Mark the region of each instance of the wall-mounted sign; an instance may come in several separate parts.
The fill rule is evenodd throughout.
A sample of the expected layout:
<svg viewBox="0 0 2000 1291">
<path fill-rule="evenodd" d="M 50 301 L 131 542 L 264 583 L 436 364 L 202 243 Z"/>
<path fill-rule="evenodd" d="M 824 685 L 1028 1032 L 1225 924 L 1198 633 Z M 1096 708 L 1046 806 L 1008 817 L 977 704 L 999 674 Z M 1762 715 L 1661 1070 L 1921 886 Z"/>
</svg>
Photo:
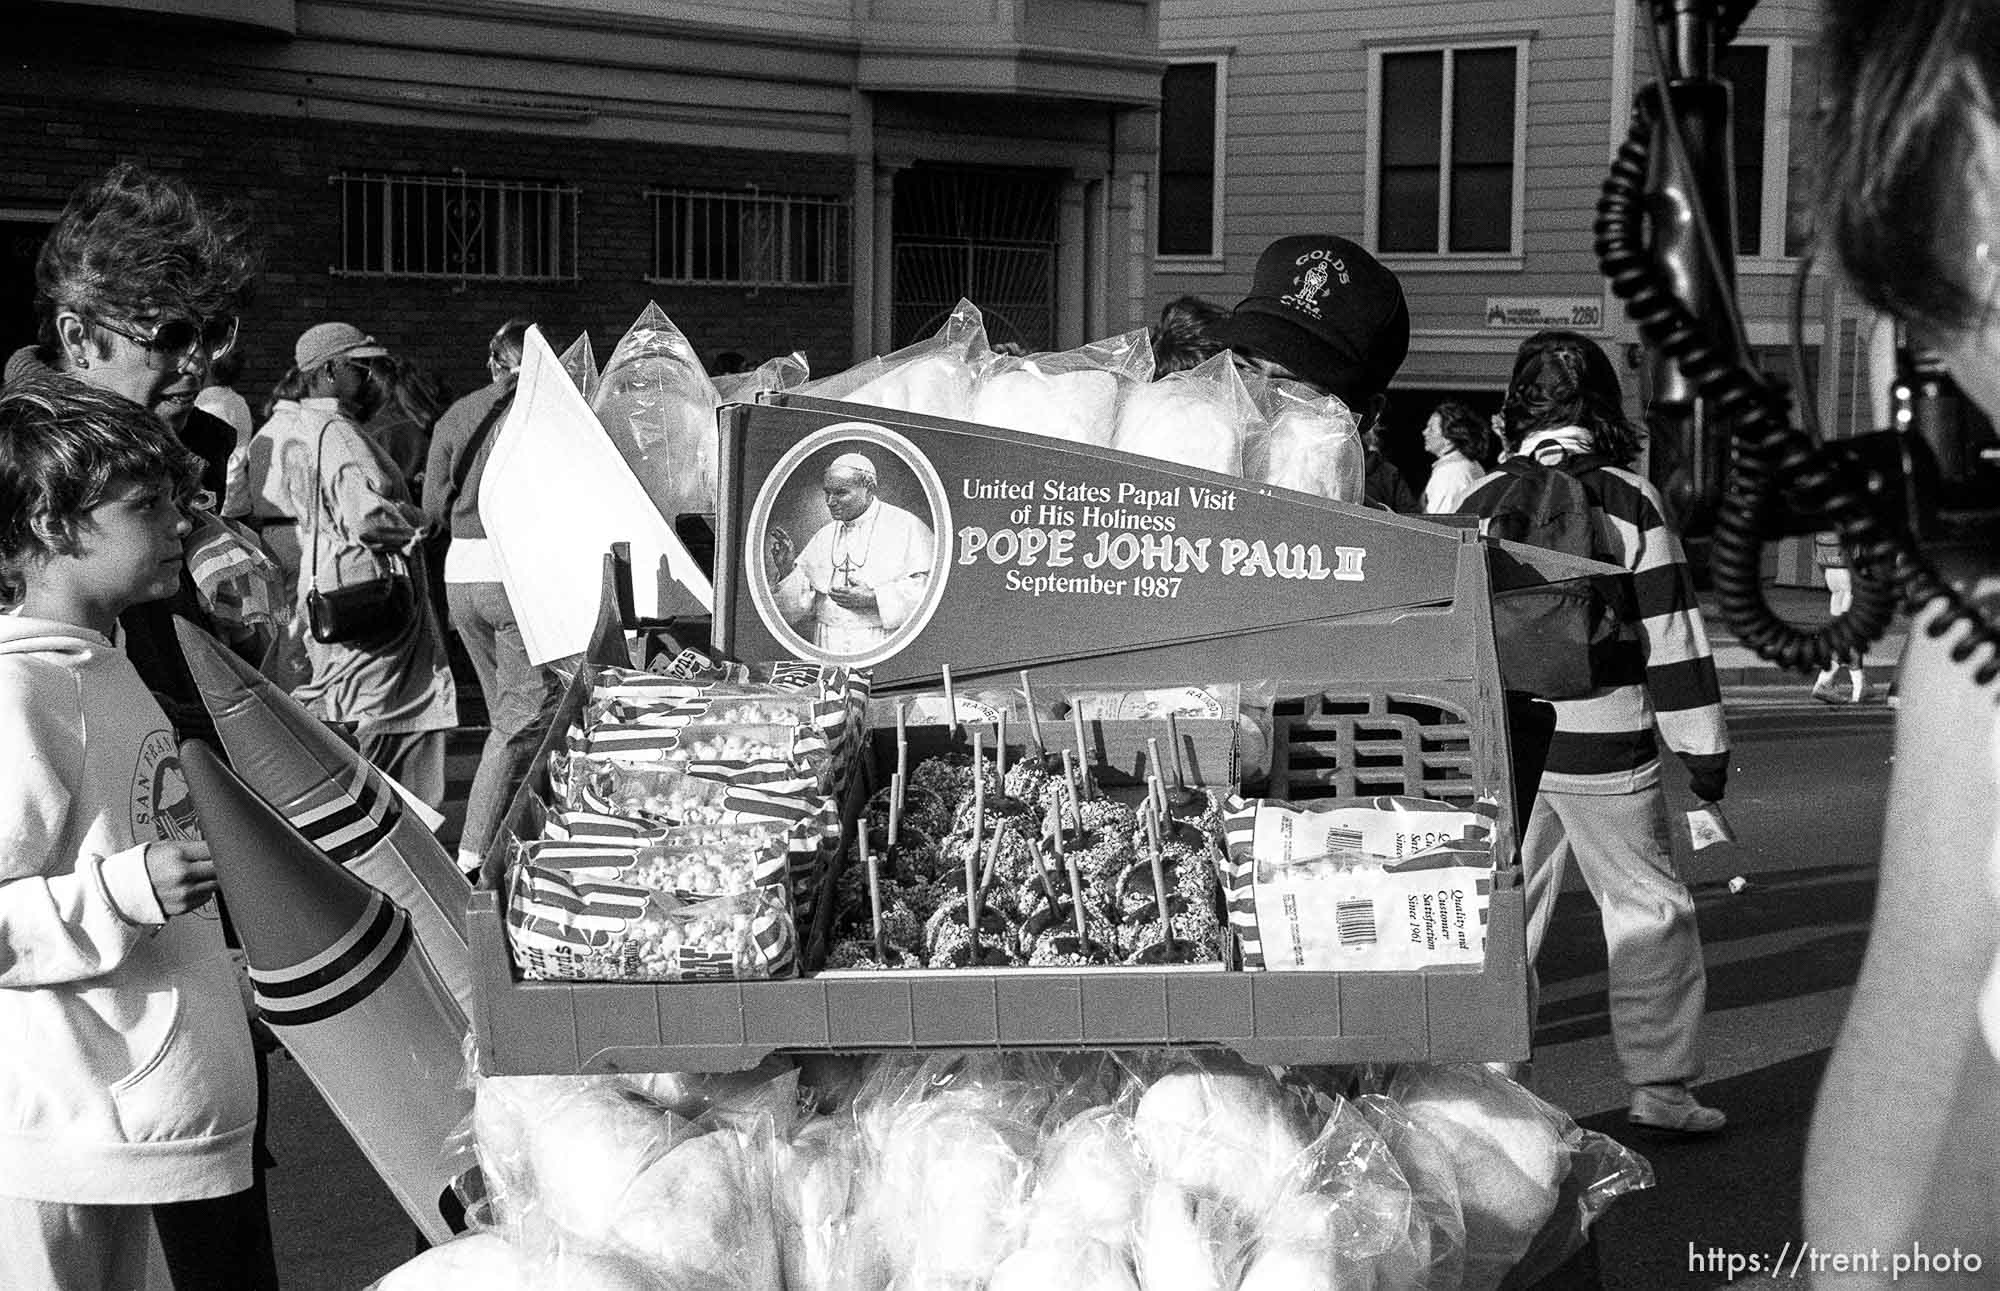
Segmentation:
<svg viewBox="0 0 2000 1291">
<path fill-rule="evenodd" d="M 1226 675 L 1230 638 L 1288 623 L 1320 620 L 1448 598 L 1460 537 L 1439 526 L 1207 472 L 997 429 L 801 399 L 799 407 L 749 406 L 725 413 L 722 525 L 716 618 L 730 654 L 747 659 L 794 657 L 873 668 L 877 687 L 936 676 L 941 664 L 963 674 L 1213 639 L 1219 675 Z"/>
<path fill-rule="evenodd" d="M 1486 327 L 1490 329 L 1534 331 L 1553 328 L 1586 331 L 1601 330 L 1604 322 L 1604 305 L 1601 296 L 1577 296 L 1573 297 L 1488 297 L 1486 303 Z"/>
</svg>

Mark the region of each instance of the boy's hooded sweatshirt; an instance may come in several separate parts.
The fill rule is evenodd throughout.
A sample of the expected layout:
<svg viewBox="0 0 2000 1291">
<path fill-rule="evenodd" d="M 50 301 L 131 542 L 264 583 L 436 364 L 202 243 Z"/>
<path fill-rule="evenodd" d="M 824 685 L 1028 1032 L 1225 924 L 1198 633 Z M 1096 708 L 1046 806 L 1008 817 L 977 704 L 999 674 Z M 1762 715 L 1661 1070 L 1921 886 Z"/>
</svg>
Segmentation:
<svg viewBox="0 0 2000 1291">
<path fill-rule="evenodd" d="M 248 1025 L 214 904 L 166 920 L 145 869 L 146 842 L 199 837 L 169 723 L 127 658 L 102 635 L 65 624 L 0 613 L 0 982 L 0 1195 L 83 1204 L 135 1204 L 222 1196 L 250 1187 L 256 1092 Z"/>
</svg>

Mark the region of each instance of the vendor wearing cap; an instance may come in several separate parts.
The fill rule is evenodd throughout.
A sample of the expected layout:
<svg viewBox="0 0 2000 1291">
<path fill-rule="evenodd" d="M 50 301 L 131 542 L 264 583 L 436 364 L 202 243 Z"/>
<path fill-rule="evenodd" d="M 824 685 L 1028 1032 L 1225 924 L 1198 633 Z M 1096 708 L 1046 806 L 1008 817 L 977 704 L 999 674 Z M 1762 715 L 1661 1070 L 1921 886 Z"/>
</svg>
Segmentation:
<svg viewBox="0 0 2000 1291">
<path fill-rule="evenodd" d="M 783 532 L 774 532 L 773 555 L 779 613 L 817 646 L 834 654 L 860 655 L 872 650 L 905 624 L 924 599 L 934 558 L 935 538 L 931 528 L 913 514 L 877 498 L 878 478 L 875 464 L 864 454 L 846 453 L 832 461 L 821 481 L 830 521 L 820 528 L 795 559 Z"/>
<path fill-rule="evenodd" d="M 1250 295 L 1211 329 L 1211 337 L 1266 377 L 1295 380 L 1341 399 L 1355 413 L 1368 447 L 1365 492 L 1369 502 L 1408 514 L 1422 510 L 1418 499 L 1396 469 L 1373 448 L 1372 433 L 1386 403 L 1385 391 L 1408 353 L 1410 323 L 1407 304 L 1398 278 L 1354 242 L 1334 235 L 1300 235 L 1277 239 L 1259 258 Z"/>
<path fill-rule="evenodd" d="M 302 568 L 294 600 L 294 625 L 303 639 L 310 676 L 293 694 L 313 714 L 352 733 L 363 756 L 435 809 L 445 800 L 445 737 L 457 725 L 456 695 L 430 596 L 418 592 L 410 618 L 394 636 L 378 644 L 323 643 L 305 634 L 307 593 L 315 586 L 326 591 L 384 576 L 404 563 L 416 589 L 428 587 L 419 536 L 426 522 L 402 475 L 385 451 L 359 429 L 378 393 L 365 364 L 388 353 L 373 338 L 347 323 L 329 322 L 307 329 L 294 348 L 304 391 L 299 415 L 274 449 L 276 484 L 262 491 L 295 520 Z"/>
<path fill-rule="evenodd" d="M 247 523 L 262 534 L 265 544 L 278 563 L 288 599 L 297 588 L 302 553 L 287 483 L 291 472 L 311 473 L 309 454 L 321 427 L 333 416 L 342 416 L 358 425 L 367 419 L 377 395 L 364 364 L 389 352 L 350 323 L 317 324 L 298 337 L 293 354 L 301 397 L 277 411 L 253 439 L 247 457 L 244 490 L 251 502 Z"/>
</svg>

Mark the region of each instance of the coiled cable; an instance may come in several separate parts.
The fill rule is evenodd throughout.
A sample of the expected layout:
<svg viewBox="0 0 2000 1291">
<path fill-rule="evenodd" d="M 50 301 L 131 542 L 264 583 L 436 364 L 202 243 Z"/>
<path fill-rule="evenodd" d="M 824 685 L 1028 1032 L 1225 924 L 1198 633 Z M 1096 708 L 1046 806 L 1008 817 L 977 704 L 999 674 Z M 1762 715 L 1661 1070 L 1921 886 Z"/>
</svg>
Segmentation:
<svg viewBox="0 0 2000 1291">
<path fill-rule="evenodd" d="M 1974 673 L 1981 686 L 2000 678 L 2000 632 L 1930 566 L 1908 533 L 1884 527 L 1867 498 L 1868 484 L 1818 461 L 1811 441 L 1789 424 L 1790 400 L 1782 389 L 1735 361 L 1683 304 L 1645 242 L 1643 216 L 1652 140 L 1666 92 L 1657 84 L 1636 101 L 1631 128 L 1616 155 L 1598 205 L 1594 242 L 1601 270 L 1648 342 L 1674 361 L 1730 429 L 1735 451 L 1716 525 L 1711 566 L 1720 606 L 1739 639 L 1763 657 L 1795 670 L 1824 669 L 1837 657 L 1856 657 L 1888 628 L 1899 596 L 1912 611 L 1941 600 L 1945 609 L 1929 625 L 1930 635 L 1941 638 L 1963 622 L 1971 629 L 1951 653 L 1962 664 L 1984 646 L 1990 649 Z M 1787 622 L 1770 607 L 1762 589 L 1762 536 L 1774 527 L 1780 494 L 1801 511 L 1825 515 L 1839 534 L 1854 570 L 1854 604 L 1831 623 L 1810 632 Z"/>
</svg>

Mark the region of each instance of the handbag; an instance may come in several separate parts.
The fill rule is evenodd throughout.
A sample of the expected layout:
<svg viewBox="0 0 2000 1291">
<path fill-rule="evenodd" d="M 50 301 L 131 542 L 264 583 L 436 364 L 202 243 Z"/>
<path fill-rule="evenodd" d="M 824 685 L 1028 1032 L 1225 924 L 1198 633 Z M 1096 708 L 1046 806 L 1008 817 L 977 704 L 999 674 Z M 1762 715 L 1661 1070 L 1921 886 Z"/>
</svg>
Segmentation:
<svg viewBox="0 0 2000 1291">
<path fill-rule="evenodd" d="M 318 541 L 316 532 L 311 535 L 312 555 L 309 590 L 305 601 L 311 638 L 323 644 L 344 644 L 364 648 L 390 641 L 412 621 L 416 608 L 413 584 L 401 555 L 391 554 L 389 572 L 377 577 L 324 590 L 317 585 Z M 315 508 L 323 505 L 320 486 L 326 428 L 322 428 L 316 457 L 313 490 Z"/>
</svg>

